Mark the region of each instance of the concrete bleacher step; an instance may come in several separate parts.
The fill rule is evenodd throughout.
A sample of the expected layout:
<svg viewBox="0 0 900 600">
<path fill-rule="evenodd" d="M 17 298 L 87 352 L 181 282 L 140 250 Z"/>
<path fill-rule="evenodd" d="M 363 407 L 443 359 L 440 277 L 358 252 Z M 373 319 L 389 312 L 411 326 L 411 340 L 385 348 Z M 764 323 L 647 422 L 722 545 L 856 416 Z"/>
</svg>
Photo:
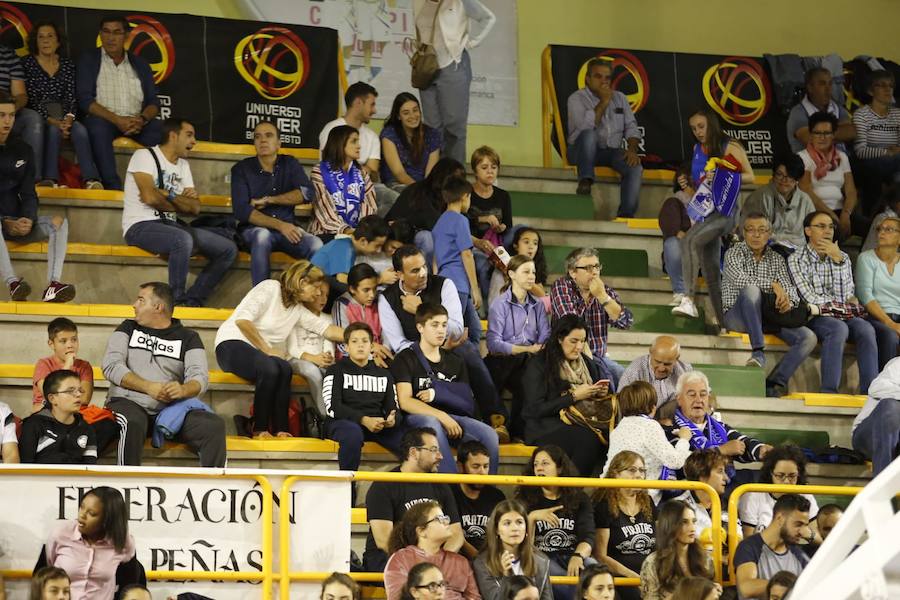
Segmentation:
<svg viewBox="0 0 900 600">
<path fill-rule="evenodd" d="M 600 261 L 603 266 L 603 275 L 631 277 L 649 277 L 647 252 L 643 250 L 616 248 L 597 248 Z M 565 259 L 577 246 L 566 245 L 562 246 L 550 245 L 545 244 L 544 251 L 547 267 L 549 273 L 560 274 L 566 274 Z"/>
</svg>

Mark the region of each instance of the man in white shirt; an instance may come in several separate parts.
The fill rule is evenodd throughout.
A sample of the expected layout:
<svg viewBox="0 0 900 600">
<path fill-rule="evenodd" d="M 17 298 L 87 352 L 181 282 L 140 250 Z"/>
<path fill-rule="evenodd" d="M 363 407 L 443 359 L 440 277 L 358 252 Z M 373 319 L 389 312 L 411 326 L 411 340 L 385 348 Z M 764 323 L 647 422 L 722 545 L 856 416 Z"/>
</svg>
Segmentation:
<svg viewBox="0 0 900 600">
<path fill-rule="evenodd" d="M 378 210 L 377 214 L 383 217 L 393 205 L 399 193 L 382 184 L 379 179 L 379 171 L 381 155 L 381 146 L 379 136 L 367 126 L 376 113 L 377 90 L 372 86 L 363 82 L 356 82 L 349 86 L 344 96 L 346 111 L 344 116 L 327 123 L 319 134 L 320 153 L 324 149 L 330 132 L 338 125 L 349 125 L 359 130 L 360 144 L 359 165 L 367 171 L 374 185 Z"/>
<path fill-rule="evenodd" d="M 196 216 L 200 211 L 200 202 L 186 158 L 196 142 L 194 126 L 186 120 L 172 117 L 163 122 L 163 143 L 157 146 L 137 150 L 130 160 L 126 174 L 122 222 L 124 238 L 128 244 L 150 252 L 168 257 L 169 281 L 176 303 L 188 306 L 203 306 L 208 297 L 237 257 L 238 252 L 234 241 L 220 234 L 201 228 L 195 228 L 176 219 L 178 214 Z M 205 256 L 208 261 L 192 286 L 186 290 L 190 258 L 195 253 Z"/>
<path fill-rule="evenodd" d="M 873 461 L 873 478 L 887 467 L 900 453 L 900 358 L 894 358 L 887 363 L 882 371 L 870 385 L 866 402 L 854 421 L 852 427 L 852 447 Z"/>
</svg>

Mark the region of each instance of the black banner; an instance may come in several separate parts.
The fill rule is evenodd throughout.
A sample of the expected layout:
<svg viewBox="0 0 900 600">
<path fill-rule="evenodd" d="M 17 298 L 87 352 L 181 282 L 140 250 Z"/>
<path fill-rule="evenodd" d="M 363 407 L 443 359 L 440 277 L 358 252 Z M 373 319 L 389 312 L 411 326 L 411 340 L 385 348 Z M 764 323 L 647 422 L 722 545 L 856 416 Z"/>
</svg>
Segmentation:
<svg viewBox="0 0 900 600">
<path fill-rule="evenodd" d="M 564 131 L 554 133 L 553 143 L 559 149 L 560 140 L 564 143 L 567 114 L 566 103 L 569 96 L 584 85 L 586 63 L 593 57 L 609 59 L 613 67 L 613 87 L 627 96 L 643 134 L 642 154 L 645 168 L 668 168 L 689 159 L 695 141 L 687 123 L 688 117 L 701 107 L 712 108 L 718 115 L 727 134 L 742 143 L 753 167 L 768 168 L 774 155 L 788 149 L 784 118 L 775 109 L 770 78 L 762 59 L 695 54 L 561 46 L 551 46 L 552 75 L 555 95 Z"/>
<path fill-rule="evenodd" d="M 106 14 L 123 15 L 132 26 L 125 47 L 151 64 L 158 91 L 162 118 L 175 115 L 190 119 L 195 124 L 198 139 L 224 143 L 250 144 L 254 125 L 263 119 L 275 122 L 281 131 L 283 144 L 287 147 L 318 149 L 318 133 L 339 112 L 339 84 L 337 58 L 337 32 L 332 29 L 185 15 L 129 11 L 106 11 L 4 2 L 0 2 L 0 42 L 15 49 L 21 57 L 27 54 L 27 37 L 35 23 L 45 20 L 54 21 L 68 32 L 68 47 L 60 49 L 76 61 L 78 56 L 99 46 L 99 19 Z"/>
</svg>

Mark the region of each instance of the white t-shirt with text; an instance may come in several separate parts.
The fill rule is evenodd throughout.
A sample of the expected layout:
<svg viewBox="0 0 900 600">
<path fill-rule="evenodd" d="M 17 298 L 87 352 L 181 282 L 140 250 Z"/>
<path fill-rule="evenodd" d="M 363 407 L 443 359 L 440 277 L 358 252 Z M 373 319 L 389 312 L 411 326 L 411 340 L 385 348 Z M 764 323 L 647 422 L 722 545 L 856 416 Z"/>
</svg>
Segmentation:
<svg viewBox="0 0 900 600">
<path fill-rule="evenodd" d="M 134 223 L 168 218 L 174 220 L 174 213 L 162 213 L 141 201 L 139 189 L 134 178 L 134 173 L 145 173 L 151 176 L 155 184 L 159 187 L 159 172 L 151 151 L 155 153 L 163 173 L 163 188 L 168 192 L 172 191 L 176 194 L 180 194 L 186 189 L 194 187 L 190 166 L 187 160 L 179 158 L 175 164 L 168 161 L 157 145 L 150 149 L 144 148 L 134 152 L 128 166 L 124 186 L 124 205 L 122 219 L 123 236 Z"/>
</svg>

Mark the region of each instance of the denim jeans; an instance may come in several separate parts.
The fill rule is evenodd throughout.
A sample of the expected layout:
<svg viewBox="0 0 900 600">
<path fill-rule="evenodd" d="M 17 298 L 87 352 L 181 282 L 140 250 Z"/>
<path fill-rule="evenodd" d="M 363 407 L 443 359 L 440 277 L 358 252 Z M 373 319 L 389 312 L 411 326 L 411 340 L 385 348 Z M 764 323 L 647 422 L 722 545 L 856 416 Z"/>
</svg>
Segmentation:
<svg viewBox="0 0 900 600">
<path fill-rule="evenodd" d="M 35 175 L 39 177 L 43 169 L 43 126 L 45 122 L 44 118 L 37 112 L 28 108 L 21 108 L 16 114 L 11 133 L 20 136 L 32 149 L 34 157 Z"/>
<path fill-rule="evenodd" d="M 100 117 L 89 115 L 83 120 L 88 132 L 96 166 L 99 171 L 102 182 L 106 189 L 123 190 L 122 182 L 117 172 L 114 149 L 112 145 L 115 138 L 124 136 L 114 124 Z M 144 146 L 149 147 L 160 143 L 162 135 L 162 122 L 158 119 L 152 119 L 135 135 L 128 136 Z"/>
<path fill-rule="evenodd" d="M 157 220 L 134 223 L 125 234 L 125 239 L 128 244 L 156 254 L 167 256 L 168 264 L 169 284 L 176 302 L 203 305 L 236 259 L 238 251 L 234 242 L 225 237 L 201 228 L 193 228 L 193 235 L 184 229 Z M 190 258 L 195 252 L 209 259 L 192 286 L 185 291 L 189 269 Z M 195 238 L 199 246 L 194 247 Z"/>
<path fill-rule="evenodd" d="M 11 241 L 20 242 L 35 242 L 48 239 L 47 268 L 47 283 L 54 281 L 61 281 L 64 262 L 67 250 L 68 228 L 68 222 L 65 218 L 58 230 L 54 228 L 51 216 L 38 216 L 29 234 L 21 237 L 5 237 Z M 9 254 L 2 229 L 0 229 L 0 275 L 6 283 L 10 283 L 17 278 Z"/>
<path fill-rule="evenodd" d="M 286 253 L 294 258 L 311 258 L 323 244 L 319 238 L 312 234 L 304 232 L 299 243 L 295 244 L 291 243 L 281 232 L 263 227 L 249 226 L 241 230 L 240 234 L 245 242 L 250 247 L 251 259 L 251 277 L 253 286 L 270 278 L 271 271 L 270 264 L 270 256 L 272 252 L 279 251 Z"/>
<path fill-rule="evenodd" d="M 481 442 L 488 449 L 490 462 L 490 474 L 496 474 L 499 461 L 499 444 L 496 432 L 488 425 L 474 418 L 455 415 L 448 415 L 463 428 L 463 436 L 457 441 L 462 442 L 475 440 Z M 438 442 L 438 446 L 442 455 L 442 459 L 439 465 L 439 473 L 457 473 L 456 461 L 452 452 L 451 446 L 445 430 L 437 418 L 429 415 L 413 414 L 405 414 L 405 425 L 410 428 L 430 427 L 434 429 Z"/>
<path fill-rule="evenodd" d="M 601 372 L 605 371 L 609 374 L 610 384 L 610 391 L 618 391 L 618 383 L 625 371 L 625 368 L 616 361 L 608 356 L 604 356 L 594 360 L 601 366 Z"/>
<path fill-rule="evenodd" d="M 85 181 L 99 180 L 100 176 L 94 162 L 89 136 L 86 128 L 80 121 L 73 121 L 70 133 L 70 139 L 74 148 L 83 179 Z M 59 177 L 58 163 L 60 148 L 63 140 L 61 130 L 57 127 L 46 123 L 43 128 L 44 147 L 43 154 L 43 173 L 37 172 L 38 179 L 48 179 L 57 181 Z"/>
<path fill-rule="evenodd" d="M 752 349 L 762 349 L 765 345 L 761 312 L 762 292 L 757 286 L 747 286 L 740 291 L 736 302 L 725 315 L 724 324 L 730 330 L 748 333 Z M 790 348 L 773 371 L 768 376 L 768 380 L 786 387 L 791 377 L 796 370 L 815 348 L 817 342 L 816 335 L 807 327 L 783 328 L 777 334 Z"/>
<path fill-rule="evenodd" d="M 634 217 L 638 206 L 643 169 L 640 164 L 633 166 L 626 165 L 623 148 L 614 148 L 600 147 L 596 129 L 584 130 L 573 144 L 568 146 L 569 159 L 577 165 L 578 178 L 594 180 L 594 166 L 609 166 L 622 177 L 620 188 L 620 203 L 617 216 L 622 217 Z"/>
<path fill-rule="evenodd" d="M 666 272 L 670 279 L 673 293 L 680 294 L 685 294 L 685 287 L 682 269 L 682 251 L 681 240 L 675 236 L 670 236 L 664 240 L 663 247 L 663 256 Z"/>
<path fill-rule="evenodd" d="M 897 356 L 899 339 L 897 332 L 885 324 L 871 316 L 867 319 L 872 325 L 875 331 L 876 341 L 878 348 L 878 368 L 880 372 L 889 361 Z M 888 313 L 887 316 L 891 318 L 894 322 L 900 322 L 900 315 L 897 315 Z"/>
<path fill-rule="evenodd" d="M 498 392 L 494 385 L 490 374 L 480 354 L 478 346 L 467 340 L 452 351 L 466 363 L 469 379 L 469 384 L 472 390 L 482 418 L 486 420 L 492 415 L 500 415 L 508 420 L 508 412 L 499 398 Z"/>
<path fill-rule="evenodd" d="M 866 394 L 870 384 L 878 374 L 878 362 L 877 347 L 874 329 L 866 319 L 856 318 L 845 321 L 826 316 L 818 316 L 808 322 L 808 327 L 815 333 L 821 344 L 821 393 L 837 393 L 842 371 L 842 359 L 846 342 L 849 338 L 855 343 L 857 360 L 859 371 L 859 394 Z"/>
<path fill-rule="evenodd" d="M 465 165 L 468 161 L 466 147 L 470 89 L 472 78 L 472 73 L 469 53 L 464 50 L 459 63 L 453 63 L 438 70 L 435 79 L 429 87 L 420 91 L 422 114 L 425 123 L 441 132 L 443 139 L 442 157 L 450 157 Z"/>
<path fill-rule="evenodd" d="M 900 400 L 889 398 L 883 398 L 878 401 L 873 412 L 860 423 L 852 434 L 852 447 L 873 461 L 873 478 L 890 465 L 900 452 Z"/>
<path fill-rule="evenodd" d="M 464 326 L 468 328 L 468 339 L 477 346 L 479 345 L 482 337 L 481 320 L 475 307 L 471 294 L 458 293 L 463 313 Z"/>
<path fill-rule="evenodd" d="M 714 212 L 703 221 L 692 226 L 681 240 L 682 250 L 682 275 L 685 287 L 685 295 L 693 299 L 696 293 L 698 267 L 702 268 L 708 291 L 719 325 L 724 325 L 724 313 L 721 296 L 721 237 L 729 233 L 733 227 L 733 219 Z"/>
</svg>

